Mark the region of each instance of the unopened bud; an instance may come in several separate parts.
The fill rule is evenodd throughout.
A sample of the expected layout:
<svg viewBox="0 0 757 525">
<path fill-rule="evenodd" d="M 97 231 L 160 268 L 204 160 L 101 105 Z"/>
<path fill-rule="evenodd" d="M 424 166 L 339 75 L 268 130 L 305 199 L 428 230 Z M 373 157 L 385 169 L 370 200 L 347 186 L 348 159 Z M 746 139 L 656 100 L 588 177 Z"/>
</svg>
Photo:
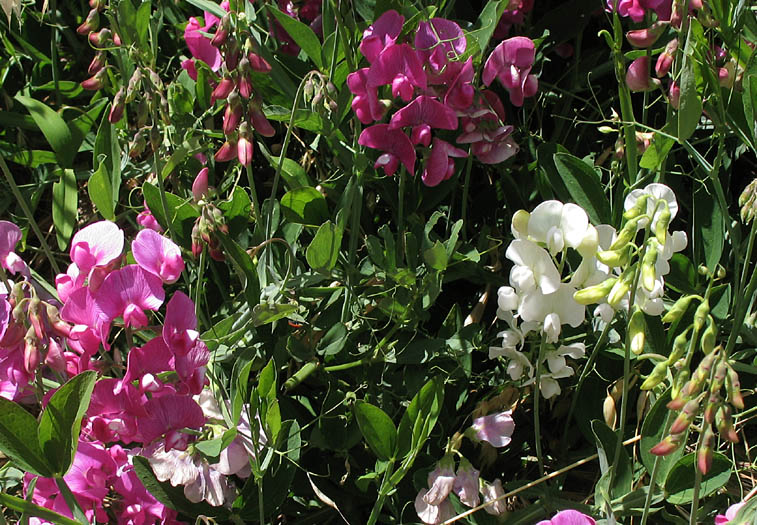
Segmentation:
<svg viewBox="0 0 757 525">
<path fill-rule="evenodd" d="M 670 434 L 681 434 L 689 427 L 699 410 L 699 402 L 695 399 L 694 399 L 687 402 L 670 427 Z"/>
<path fill-rule="evenodd" d="M 710 312 L 709 302 L 705 298 L 700 304 L 697 308 L 694 315 L 694 319 L 693 323 L 695 331 L 698 332 L 704 327 Z"/>
<path fill-rule="evenodd" d="M 650 67 L 650 60 L 648 56 L 644 55 L 634 60 L 630 65 L 625 78 L 626 84 L 632 92 L 648 91 L 656 88 L 660 84 L 659 80 L 651 78 L 649 73 Z"/>
<path fill-rule="evenodd" d="M 231 71 L 236 70 L 239 63 L 241 53 L 241 49 L 238 42 L 235 38 L 231 37 L 227 40 L 226 50 L 225 63 L 228 70 Z"/>
<path fill-rule="evenodd" d="M 708 322 L 707 327 L 703 333 L 700 342 L 700 346 L 702 350 L 705 354 L 710 354 L 715 347 L 716 340 L 717 334 L 717 328 L 713 319 L 712 316 L 708 316 Z"/>
<path fill-rule="evenodd" d="M 715 435 L 710 426 L 708 425 L 705 430 L 705 432 L 700 446 L 697 450 L 697 467 L 702 474 L 706 475 L 709 471 L 711 467 L 713 458 L 713 448 Z"/>
<path fill-rule="evenodd" d="M 226 141 L 219 149 L 214 156 L 215 160 L 219 162 L 227 162 L 237 157 L 237 153 L 236 142 L 232 143 Z"/>
<path fill-rule="evenodd" d="M 654 290 L 656 279 L 655 265 L 658 257 L 658 242 L 654 239 L 649 239 L 645 253 L 642 262 L 641 271 L 642 269 L 642 284 L 645 289 L 650 292 Z"/>
<path fill-rule="evenodd" d="M 599 261 L 611 267 L 621 267 L 628 263 L 630 259 L 630 254 L 629 247 L 617 250 L 611 250 L 599 251 L 596 256 Z"/>
<path fill-rule="evenodd" d="M 665 378 L 667 374 L 668 367 L 667 362 L 663 361 L 657 363 L 651 374 L 646 378 L 640 387 L 641 391 L 647 391 L 652 389 L 662 382 Z"/>
<path fill-rule="evenodd" d="M 208 178 L 209 168 L 203 167 L 198 173 L 193 182 L 191 190 L 194 198 L 195 202 L 199 202 L 208 195 Z"/>
<path fill-rule="evenodd" d="M 604 401 L 603 406 L 603 415 L 605 423 L 612 429 L 616 428 L 615 427 L 616 421 L 616 408 L 614 399 L 611 395 L 607 395 Z"/>
<path fill-rule="evenodd" d="M 88 70 L 88 75 L 95 75 L 99 71 L 104 68 L 107 62 L 105 54 L 101 51 L 98 51 L 93 59 L 89 65 Z"/>
<path fill-rule="evenodd" d="M 116 93 L 113 102 L 113 104 L 108 117 L 109 122 L 114 123 L 114 124 L 118 122 L 122 119 L 124 113 L 125 107 L 125 91 L 123 87 Z"/>
<path fill-rule="evenodd" d="M 667 44 L 665 49 L 659 56 L 656 62 L 655 71 L 657 77 L 661 78 L 667 75 L 672 67 L 673 62 L 678 46 L 678 39 L 676 37 Z"/>
<path fill-rule="evenodd" d="M 103 28 L 97 32 L 90 32 L 88 36 L 90 43 L 94 46 L 98 48 L 104 47 L 110 44 L 113 40 L 113 34 L 109 28 Z"/>
<path fill-rule="evenodd" d="M 696 295 L 687 295 L 679 298 L 662 318 L 662 323 L 672 323 L 680 320 L 689 307 L 693 299 L 702 299 Z"/>
<path fill-rule="evenodd" d="M 76 32 L 81 35 L 87 35 L 92 32 L 96 31 L 99 25 L 99 14 L 98 10 L 93 8 L 88 14 L 84 22 L 77 28 Z"/>
<path fill-rule="evenodd" d="M 107 68 L 102 68 L 93 76 L 81 82 L 81 87 L 86 90 L 98 90 L 102 88 L 105 84 L 107 77 Z"/>
<path fill-rule="evenodd" d="M 733 426 L 731 415 L 731 409 L 729 405 L 722 404 L 717 414 L 716 420 L 716 424 L 718 431 L 723 439 L 735 444 L 739 441 L 738 436 Z"/>
<path fill-rule="evenodd" d="M 640 355 L 643 351 L 645 343 L 645 331 L 646 325 L 643 311 L 638 306 L 634 306 L 634 311 L 629 322 L 628 331 L 629 331 L 630 349 L 635 355 Z"/>
<path fill-rule="evenodd" d="M 687 369 L 683 369 L 678 372 L 674 380 L 671 391 L 671 396 L 672 400 L 676 400 L 679 397 L 684 386 L 688 381 L 690 377 L 690 373 Z M 667 407 L 672 408 L 669 403 Z"/>
<path fill-rule="evenodd" d="M 40 362 L 39 341 L 35 333 L 34 327 L 29 327 L 24 338 L 24 364 L 25 370 L 32 375 L 38 367 Z"/>
<path fill-rule="evenodd" d="M 727 373 L 726 382 L 727 400 L 733 407 L 739 410 L 743 410 L 744 406 L 743 398 L 741 392 L 738 374 L 729 364 Z"/>
<path fill-rule="evenodd" d="M 239 96 L 235 90 L 227 97 L 227 104 L 223 119 L 223 130 L 225 135 L 231 135 L 238 128 L 243 112 L 242 105 L 240 101 Z"/>
<path fill-rule="evenodd" d="M 647 203 L 650 196 L 649 194 L 643 194 L 636 200 L 635 204 L 623 213 L 623 218 L 627 220 L 636 219 L 640 215 L 646 213 L 647 207 Z"/>
<path fill-rule="evenodd" d="M 631 46 L 638 48 L 646 48 L 651 47 L 662 34 L 669 22 L 659 21 L 653 24 L 648 28 L 633 30 L 626 33 L 626 37 Z"/>
<path fill-rule="evenodd" d="M 587 305 L 597 303 L 607 296 L 614 285 L 617 281 L 617 278 L 609 278 L 601 283 L 576 291 L 573 296 L 574 300 L 581 305 Z"/>
<path fill-rule="evenodd" d="M 658 201 L 663 205 L 663 209 L 658 213 L 656 214 L 655 235 L 658 241 L 662 245 L 664 245 L 667 239 L 668 229 L 671 219 L 671 213 L 669 206 L 665 200 Z"/>
<path fill-rule="evenodd" d="M 637 214 L 626 222 L 625 224 L 618 234 L 614 242 L 610 246 L 609 250 L 614 251 L 618 251 L 623 249 L 635 238 L 640 220 L 644 218 L 645 215 Z M 630 211 L 636 207 L 628 209 Z"/>
<path fill-rule="evenodd" d="M 650 448 L 650 453 L 654 455 L 661 456 L 665 456 L 670 454 L 676 450 L 680 447 L 683 441 L 683 435 L 669 435 L 651 449 Z"/>
<path fill-rule="evenodd" d="M 211 105 L 217 100 L 226 99 L 233 90 L 235 86 L 234 81 L 229 77 L 225 75 L 213 91 L 211 95 Z"/>
</svg>

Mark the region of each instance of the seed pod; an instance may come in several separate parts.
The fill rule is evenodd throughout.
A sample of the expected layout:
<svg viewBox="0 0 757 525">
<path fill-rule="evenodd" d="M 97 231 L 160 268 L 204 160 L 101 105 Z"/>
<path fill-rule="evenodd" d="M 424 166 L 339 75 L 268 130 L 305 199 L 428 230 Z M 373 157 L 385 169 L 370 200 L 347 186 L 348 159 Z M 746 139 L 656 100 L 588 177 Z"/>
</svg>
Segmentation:
<svg viewBox="0 0 757 525">
<path fill-rule="evenodd" d="M 627 220 L 635 219 L 640 215 L 646 212 L 648 199 L 650 198 L 650 194 L 644 194 L 639 197 L 634 205 L 623 213 L 623 218 Z"/>
<path fill-rule="evenodd" d="M 576 302 L 583 305 L 593 304 L 598 302 L 608 295 L 614 285 L 617 281 L 617 278 L 609 278 L 598 284 L 585 288 L 574 293 L 573 297 Z"/>
<path fill-rule="evenodd" d="M 628 326 L 630 345 L 630 350 L 636 355 L 640 355 L 643 351 L 645 343 L 645 330 L 646 326 L 644 314 L 638 306 L 635 306 Z"/>
<path fill-rule="evenodd" d="M 699 470 L 703 475 L 707 474 L 712 464 L 713 456 L 713 449 L 715 434 L 709 424 L 705 430 L 702 442 L 697 451 L 697 466 Z"/>
<path fill-rule="evenodd" d="M 740 383 L 738 373 L 729 365 L 727 365 L 727 374 L 726 381 L 727 399 L 730 404 L 735 408 L 739 410 L 743 410 L 744 406 L 743 398 L 740 389 Z"/>
<path fill-rule="evenodd" d="M 701 331 L 705 324 L 710 311 L 709 303 L 705 298 L 700 304 L 695 312 L 694 319 L 694 323 L 693 321 L 695 331 L 697 332 Z"/>
<path fill-rule="evenodd" d="M 642 283 L 645 289 L 650 292 L 654 289 L 656 278 L 655 266 L 658 256 L 659 251 L 658 250 L 659 243 L 654 240 L 656 239 L 649 239 L 645 253 L 642 262 L 641 271 L 642 269 Z"/>
<path fill-rule="evenodd" d="M 650 390 L 655 387 L 664 380 L 667 374 L 668 366 L 667 361 L 661 361 L 656 364 L 652 372 L 644 381 L 640 387 L 641 391 L 646 391 Z"/>
<path fill-rule="evenodd" d="M 679 298 L 662 318 L 662 323 L 672 323 L 678 321 L 684 315 L 693 299 L 702 299 L 696 295 L 687 295 Z"/>
<path fill-rule="evenodd" d="M 668 227 L 671 220 L 671 213 L 667 201 L 661 200 L 657 202 L 662 202 L 664 207 L 657 215 L 657 220 L 655 224 L 655 235 L 658 241 L 661 245 L 665 244 L 668 233 Z"/>
</svg>

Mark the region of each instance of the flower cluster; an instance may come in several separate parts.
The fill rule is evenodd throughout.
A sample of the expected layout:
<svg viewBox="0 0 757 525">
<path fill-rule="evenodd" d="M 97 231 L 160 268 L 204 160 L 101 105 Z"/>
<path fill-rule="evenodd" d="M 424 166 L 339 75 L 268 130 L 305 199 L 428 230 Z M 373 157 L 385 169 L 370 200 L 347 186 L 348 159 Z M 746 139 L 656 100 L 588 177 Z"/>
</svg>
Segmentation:
<svg viewBox="0 0 757 525">
<path fill-rule="evenodd" d="M 593 313 L 607 323 L 618 309 L 629 313 L 632 350 L 640 354 L 644 345 L 644 315 L 660 315 L 663 311 L 664 276 L 670 271 L 669 259 L 687 245 L 685 232 L 668 233 L 668 227 L 678 208 L 674 193 L 665 185 L 654 183 L 643 189 L 633 190 L 624 201 L 626 223 L 618 233 L 609 225 L 592 226 L 584 210 L 575 204 L 547 201 L 537 206 L 531 213 L 521 210 L 512 217 L 512 231 L 515 238 L 508 247 L 505 256 L 514 263 L 510 272 L 510 286 L 499 288 L 497 316 L 508 323 L 509 328 L 499 333 L 503 344 L 489 348 L 490 358 L 507 358 L 507 372 L 514 381 L 521 380 L 526 384 L 534 382 L 538 370 L 540 392 L 548 399 L 561 392 L 557 379 L 573 376 L 574 370 L 567 364 L 566 357 L 577 359 L 585 355 L 583 343 L 557 346 L 563 324 L 576 328 L 585 321 L 585 305 L 600 303 Z M 527 333 L 540 332 L 545 344 L 535 366 L 522 350 Z M 580 258 L 580 263 L 571 269 L 570 261 L 572 251 Z M 646 232 L 641 247 L 634 244 L 640 231 Z M 632 254 L 639 256 L 632 263 Z"/>
<path fill-rule="evenodd" d="M 451 20 L 436 18 L 420 22 L 415 32 L 412 44 L 401 39 L 404 17 L 390 9 L 364 32 L 359 49 L 370 65 L 350 74 L 346 82 L 354 96 L 352 107 L 361 123 L 373 124 L 362 131 L 358 144 L 382 151 L 375 164 L 375 169 L 382 168 L 387 175 L 394 175 L 401 163 L 410 174 L 415 174 L 416 147 L 420 147 L 425 158 L 422 180 L 427 186 L 434 186 L 451 177 L 454 171 L 454 158 L 467 157 L 468 153 L 438 136 L 434 130 L 454 131 L 461 127 L 463 132 L 457 139 L 457 144 L 470 144 L 474 154 L 483 163 L 498 163 L 514 155 L 518 148 L 511 136 L 513 127 L 504 125 L 504 107 L 496 94 L 487 90 L 477 91 L 473 85 L 474 74 L 472 57 L 463 59 L 468 44 L 460 26 Z M 537 88 L 536 76 L 530 74 L 536 51 L 532 41 L 523 37 L 515 37 L 499 44 L 484 66 L 483 81 L 488 86 L 496 77 L 509 92 L 512 103 L 521 107 L 524 97 L 534 96 Z M 397 99 L 404 105 L 392 113 L 388 123 L 375 123 L 382 120 Z M 380 98 L 380 91 L 386 90 L 391 99 Z"/>
<path fill-rule="evenodd" d="M 237 429 L 237 437 L 221 453 L 219 462 L 211 465 L 194 450 L 196 436 L 214 437 L 223 419 L 214 401 L 207 399 L 205 370 L 211 353 L 198 335 L 194 301 L 180 291 L 174 292 L 165 305 L 162 325 L 149 313 L 161 310 L 166 299 L 165 286 L 176 282 L 185 268 L 180 248 L 170 240 L 152 229 L 140 230 L 131 243 L 130 256 L 136 264 L 124 264 L 125 233 L 113 222 L 101 221 L 79 230 L 71 240 L 69 267 L 55 279 L 60 302 L 50 298 L 30 279 L 25 264 L 13 251 L 22 234 L 16 225 L 2 221 L 0 225 L 0 259 L 3 268 L 22 277 L 18 282 L 7 281 L 0 298 L 0 396 L 23 403 L 47 399 L 48 392 L 40 392 L 42 378 L 62 382 L 88 369 L 103 374 L 95 385 L 82 426 L 73 466 L 64 478 L 89 520 L 135 524 L 176 522 L 177 513 L 163 506 L 143 487 L 134 470 L 134 456 L 147 456 L 158 477 L 185 486 L 185 493 L 191 501 L 205 500 L 214 506 L 226 503 L 233 486 L 227 475 L 248 476 L 250 457 L 254 452 L 249 415 L 243 414 Z M 38 478 L 31 501 L 68 516 L 73 516 L 53 479 Z M 129 353 L 122 353 L 121 333 L 125 333 Z M 136 347 L 132 341 L 136 333 L 146 343 Z M 24 478 L 26 491 L 34 477 L 29 473 Z M 187 457 L 193 467 L 176 468 Z M 108 507 L 102 501 L 110 494 Z"/>
<path fill-rule="evenodd" d="M 261 96 L 254 90 L 253 73 L 268 74 L 272 67 L 252 49 L 249 30 L 244 27 L 243 19 L 230 12 L 220 19 L 211 13 L 205 12 L 203 25 L 193 16 L 185 28 L 185 41 L 194 59 L 186 59 L 181 65 L 194 80 L 198 79 L 198 59 L 218 77 L 213 79 L 214 85 L 210 102 L 225 101 L 225 107 L 222 127 L 226 140 L 215 154 L 215 160 L 223 162 L 236 158 L 244 166 L 251 164 L 253 152 L 252 130 L 266 137 L 272 137 L 276 132 L 263 113 Z M 215 32 L 212 39 L 204 35 L 214 28 Z M 228 1 L 220 5 L 229 12 Z"/>
</svg>

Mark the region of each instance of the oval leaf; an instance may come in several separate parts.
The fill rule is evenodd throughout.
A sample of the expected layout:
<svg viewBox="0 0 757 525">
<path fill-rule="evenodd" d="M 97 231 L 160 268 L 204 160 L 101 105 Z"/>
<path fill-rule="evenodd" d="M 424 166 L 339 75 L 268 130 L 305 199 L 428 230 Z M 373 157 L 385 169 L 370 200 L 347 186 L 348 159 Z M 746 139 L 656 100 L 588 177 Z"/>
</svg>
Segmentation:
<svg viewBox="0 0 757 525">
<path fill-rule="evenodd" d="M 378 459 L 383 460 L 391 459 L 395 453 L 397 441 L 397 430 L 391 418 L 381 409 L 369 403 L 362 401 L 356 401 L 354 408 L 354 412 L 360 429 L 366 441 Z"/>
<path fill-rule="evenodd" d="M 312 226 L 316 226 L 321 224 L 328 219 L 328 210 L 324 196 L 317 190 L 312 187 L 299 187 L 285 194 L 281 200 L 281 208 L 284 215 L 289 221 Z"/>
<path fill-rule="evenodd" d="M 555 166 L 575 203 L 585 209 L 593 224 L 610 223 L 610 207 L 598 175 L 593 168 L 580 159 L 570 154 L 557 152 L 553 155 Z"/>
<path fill-rule="evenodd" d="M 670 503 L 676 505 L 683 505 L 691 502 L 693 498 L 695 478 L 696 458 L 696 453 L 691 453 L 678 460 L 668 474 L 665 484 L 665 489 L 668 494 L 666 500 Z M 699 497 L 703 498 L 726 484 L 731 475 L 731 461 L 721 453 L 714 453 L 710 471 L 701 478 Z"/>
<path fill-rule="evenodd" d="M 37 423 L 33 416 L 17 404 L 4 398 L 0 397 L 0 451 L 13 460 L 17 466 L 29 472 L 46 477 L 52 476 L 53 470 L 46 461 L 37 439 Z"/>
</svg>

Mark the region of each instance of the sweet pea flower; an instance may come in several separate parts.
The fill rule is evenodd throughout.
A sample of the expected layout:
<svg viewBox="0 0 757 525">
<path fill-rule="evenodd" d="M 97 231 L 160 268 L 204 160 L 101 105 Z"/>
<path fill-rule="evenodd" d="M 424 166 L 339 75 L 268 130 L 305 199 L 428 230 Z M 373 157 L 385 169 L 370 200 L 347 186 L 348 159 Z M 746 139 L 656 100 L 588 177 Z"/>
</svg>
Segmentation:
<svg viewBox="0 0 757 525">
<path fill-rule="evenodd" d="M 177 432 L 185 428 L 199 429 L 204 425 L 205 419 L 200 406 L 190 397 L 170 393 L 149 399 L 144 406 L 145 416 L 137 420 L 139 431 L 140 441 L 147 444 L 162 436 L 166 436 L 166 451 L 175 448 L 182 450 L 186 447 L 186 441 L 176 441 Z M 173 443 L 169 443 L 169 438 L 173 438 Z M 188 434 L 182 434 L 188 438 Z"/>
<path fill-rule="evenodd" d="M 422 180 L 426 186 L 433 187 L 445 180 L 449 179 L 454 173 L 455 164 L 451 157 L 459 158 L 463 158 L 467 157 L 467 152 L 455 147 L 444 140 L 434 137 L 430 155 L 426 163 L 422 176 Z"/>
<path fill-rule="evenodd" d="M 438 55 L 445 61 L 442 65 L 446 64 L 448 58 L 460 56 L 465 52 L 467 44 L 465 36 L 459 25 L 453 21 L 442 18 L 433 18 L 428 21 L 421 21 L 416 31 L 414 41 L 415 48 L 428 59 L 432 53 L 438 46 L 441 52 Z"/>
<path fill-rule="evenodd" d="M 405 18 L 394 10 L 388 10 L 381 15 L 376 21 L 363 32 L 363 38 L 359 47 L 360 52 L 365 56 L 369 63 L 373 63 L 382 51 L 395 43 L 402 29 Z"/>
<path fill-rule="evenodd" d="M 589 225 L 588 215 L 581 207 L 571 203 L 564 204 L 554 199 L 540 204 L 531 212 L 528 222 L 528 237 L 532 240 L 546 245 L 551 254 L 559 253 L 566 247 L 577 249 L 581 246 L 586 236 L 592 233 L 593 226 Z M 594 245 L 590 252 L 597 251 Z"/>
<path fill-rule="evenodd" d="M 190 18 L 184 32 L 184 37 L 187 45 L 193 57 L 204 62 L 214 71 L 218 71 L 222 63 L 222 57 L 220 51 L 211 43 L 211 39 L 201 33 L 209 33 L 211 29 L 217 25 L 220 19 L 206 11 L 204 19 L 205 24 L 200 23 L 194 16 Z"/>
<path fill-rule="evenodd" d="M 368 85 L 374 87 L 391 84 L 393 97 L 402 97 L 406 102 L 410 99 L 415 88 L 425 90 L 427 86 L 427 81 L 421 58 L 417 52 L 407 44 L 396 44 L 386 48 L 380 53 L 367 72 Z"/>
<path fill-rule="evenodd" d="M 16 225 L 7 221 L 0 221 L 0 265 L 7 270 L 14 274 L 19 272 L 23 272 L 26 268 L 26 264 L 14 251 L 17 244 L 22 239 L 22 234 L 20 228 Z"/>
<path fill-rule="evenodd" d="M 635 206 L 638 200 L 645 195 L 647 196 L 646 208 L 645 213 L 653 218 L 651 227 L 654 232 L 658 221 L 665 207 L 669 210 L 671 221 L 676 217 L 678 209 L 677 200 L 674 193 L 669 186 L 659 183 L 652 183 L 641 189 L 636 189 L 630 192 L 626 197 L 624 201 L 624 211 L 627 211 Z M 639 228 L 646 226 L 648 223 L 648 219 L 642 219 L 639 223 Z M 665 206 L 658 204 L 659 201 L 664 201 Z"/>
<path fill-rule="evenodd" d="M 456 474 L 453 490 L 463 504 L 469 507 L 474 507 L 478 506 L 480 501 L 479 494 L 479 478 L 480 472 L 474 468 L 467 459 L 461 458 Z"/>
<path fill-rule="evenodd" d="M 148 325 L 148 320 L 144 310 L 157 310 L 162 305 L 165 295 L 160 278 L 146 271 L 137 265 L 128 265 L 108 275 L 94 297 L 95 302 L 110 321 L 118 317 L 123 317 L 126 327 L 140 328 Z"/>
<path fill-rule="evenodd" d="M 368 68 L 363 68 L 351 73 L 347 77 L 347 83 L 348 87 L 354 96 L 351 106 L 359 120 L 364 124 L 369 124 L 382 118 L 386 110 L 385 106 L 378 101 L 377 86 L 373 85 L 369 85 Z"/>
<path fill-rule="evenodd" d="M 509 92 L 512 104 L 519 107 L 523 105 L 524 98 L 534 96 L 538 88 L 538 82 L 535 75 L 530 74 L 535 58 L 535 47 L 533 41 L 525 37 L 514 37 L 500 43 L 494 50 L 486 61 L 482 75 L 482 79 L 485 85 L 489 86 L 496 77 Z"/>
<path fill-rule="evenodd" d="M 481 486 L 481 493 L 484 499 L 484 503 L 494 502 L 484 507 L 484 510 L 489 514 L 497 516 L 503 514 L 507 511 L 504 499 L 500 499 L 505 495 L 500 479 L 495 479 L 491 484 L 485 481 L 482 481 Z"/>
<path fill-rule="evenodd" d="M 724 525 L 728 523 L 735 518 L 740 509 L 747 503 L 743 501 L 730 505 L 725 514 L 719 514 L 715 517 L 714 524 L 717 525 Z"/>
<path fill-rule="evenodd" d="M 432 505 L 426 502 L 426 498 L 428 490 L 423 488 L 418 494 L 414 502 L 416 513 L 423 523 L 430 525 L 437 525 L 455 516 L 455 511 L 450 501 L 447 497 L 437 505 Z"/>
<path fill-rule="evenodd" d="M 166 284 L 171 284 L 177 281 L 184 268 L 184 264 L 179 247 L 171 240 L 150 229 L 140 230 L 132 244 L 132 251 L 137 264 L 146 271 L 158 277 Z"/>
<path fill-rule="evenodd" d="M 453 130 L 457 128 L 458 124 L 458 119 L 456 113 L 450 108 L 443 104 L 433 97 L 423 95 L 417 97 L 409 104 L 396 112 L 390 120 L 389 129 L 393 130 L 408 126 L 412 127 L 425 124 L 432 128 L 440 129 Z"/>
<path fill-rule="evenodd" d="M 445 456 L 439 462 L 434 470 L 428 474 L 428 482 L 429 490 L 423 498 L 425 502 L 431 505 L 438 505 L 447 498 L 448 494 L 452 491 L 455 479 L 454 466 L 454 459 L 450 456 Z"/>
<path fill-rule="evenodd" d="M 505 113 L 503 103 L 496 94 L 489 90 L 483 90 L 478 100 L 470 107 L 464 111 L 465 115 L 461 120 L 461 127 L 463 132 L 455 141 L 460 144 L 472 144 L 471 152 L 483 163 L 490 164 L 497 164 L 506 160 L 516 154 L 519 148 L 510 135 L 514 128 L 510 125 L 504 125 Z"/>
<path fill-rule="evenodd" d="M 73 324 L 68 337 L 68 345 L 86 356 L 90 356 L 97 352 L 101 342 L 107 350 L 110 347 L 107 340 L 111 321 L 97 302 L 89 287 L 84 287 L 76 290 L 69 295 L 60 313 L 61 318 L 65 321 Z"/>
<path fill-rule="evenodd" d="M 536 243 L 526 239 L 515 239 L 508 247 L 506 251 L 506 257 L 515 263 L 510 274 L 510 281 L 519 293 L 527 293 L 537 288 L 544 294 L 550 294 L 555 292 L 560 288 L 561 278 L 559 273 L 547 251 L 540 247 Z"/>
<path fill-rule="evenodd" d="M 120 258 L 124 245 L 124 233 L 116 224 L 110 221 L 98 221 L 80 230 L 73 236 L 69 253 L 71 261 L 77 266 L 79 272 L 91 279 L 92 269 L 106 267 Z"/>
<path fill-rule="evenodd" d="M 141 226 L 155 231 L 160 233 L 164 230 L 159 224 L 156 219 L 147 205 L 146 200 L 143 204 L 144 210 L 137 215 L 136 222 Z"/>
<path fill-rule="evenodd" d="M 506 446 L 510 443 L 512 435 L 515 429 L 515 425 L 511 415 L 511 410 L 499 413 L 493 414 L 477 418 L 473 422 L 472 429 L 475 438 L 479 441 L 485 441 L 497 448 Z"/>
<path fill-rule="evenodd" d="M 650 73 L 650 58 L 646 54 L 634 60 L 630 65 L 626 73 L 625 82 L 629 89 L 634 92 L 648 91 L 654 89 L 660 85 L 660 81 L 656 79 L 651 78 Z"/>
<path fill-rule="evenodd" d="M 537 525 L 595 525 L 596 521 L 592 518 L 576 510 L 568 509 L 570 510 L 564 510 L 559 512 L 549 520 L 540 521 Z"/>
<path fill-rule="evenodd" d="M 197 321 L 194 302 L 185 294 L 180 291 L 176 291 L 166 306 L 166 315 L 162 332 L 162 336 L 165 343 L 174 353 L 182 355 L 186 354 L 195 344 L 199 337 L 199 332 L 197 332 Z"/>
<path fill-rule="evenodd" d="M 409 137 L 399 129 L 390 129 L 389 124 L 377 124 L 364 129 L 359 137 L 358 144 L 385 152 L 377 158 L 374 169 L 383 168 L 386 175 L 390 176 L 394 174 L 401 163 L 411 175 L 413 175 L 416 156 L 415 150 Z"/>
</svg>

